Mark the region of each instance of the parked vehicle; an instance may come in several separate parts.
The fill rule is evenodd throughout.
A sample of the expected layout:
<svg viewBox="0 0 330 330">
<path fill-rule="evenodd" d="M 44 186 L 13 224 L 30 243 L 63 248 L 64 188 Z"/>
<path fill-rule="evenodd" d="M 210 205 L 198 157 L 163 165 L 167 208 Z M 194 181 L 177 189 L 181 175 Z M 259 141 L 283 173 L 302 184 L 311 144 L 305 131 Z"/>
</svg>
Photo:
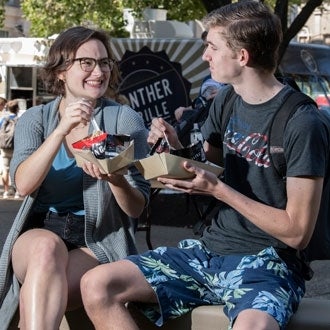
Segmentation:
<svg viewBox="0 0 330 330">
<path fill-rule="evenodd" d="M 330 46 L 317 44 L 312 44 L 296 43 L 292 42 L 288 47 L 279 66 L 280 71 L 284 75 L 294 79 L 302 91 L 312 97 L 318 105 L 320 110 L 328 111 L 330 115 Z"/>
</svg>

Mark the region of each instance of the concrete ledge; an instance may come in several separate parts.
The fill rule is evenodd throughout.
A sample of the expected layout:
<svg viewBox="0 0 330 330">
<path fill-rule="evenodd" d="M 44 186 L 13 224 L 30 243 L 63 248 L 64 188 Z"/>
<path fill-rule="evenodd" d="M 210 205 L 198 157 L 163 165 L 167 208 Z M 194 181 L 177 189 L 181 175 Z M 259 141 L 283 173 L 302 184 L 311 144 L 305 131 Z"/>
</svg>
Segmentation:
<svg viewBox="0 0 330 330">
<path fill-rule="evenodd" d="M 228 330 L 228 320 L 223 311 L 223 306 L 202 306 L 195 308 L 192 312 L 173 320 L 171 320 L 161 327 L 157 327 L 148 320 L 137 310 L 130 303 L 129 309 L 138 326 L 142 330 Z M 292 318 L 286 330 L 330 330 L 330 300 L 326 300 L 309 298 L 304 298 L 301 303 L 298 310 Z M 83 309 L 82 308 L 75 311 L 66 313 L 66 316 L 61 323 L 60 330 L 95 330 Z M 16 316 L 8 330 L 14 330 L 18 329 L 18 317 L 16 313 Z"/>
<path fill-rule="evenodd" d="M 321 330 L 330 329 L 330 300 L 326 300 L 310 298 L 304 298 L 301 303 L 297 311 L 291 320 L 286 330 Z"/>
<path fill-rule="evenodd" d="M 182 317 L 170 321 L 160 328 L 152 324 L 141 315 L 138 315 L 134 309 L 130 309 L 132 314 L 140 329 L 147 330 L 158 330 L 156 329 L 166 330 L 227 330 L 229 323 L 227 318 L 223 312 L 223 306 L 201 306 L 196 308 L 190 313 Z M 301 303 L 298 310 L 292 318 L 286 330 L 330 330 L 330 300 L 325 300 L 308 298 L 304 298 Z"/>
<path fill-rule="evenodd" d="M 330 329 L 330 300 L 313 299 L 309 298 L 304 298 L 301 303 L 297 311 L 292 318 L 286 330 L 323 330 Z M 222 306 L 201 306 L 194 309 L 192 313 L 192 325 L 191 330 L 204 330 L 206 329 L 211 330 L 228 330 L 228 320 L 224 313 L 222 312 L 223 308 Z"/>
</svg>

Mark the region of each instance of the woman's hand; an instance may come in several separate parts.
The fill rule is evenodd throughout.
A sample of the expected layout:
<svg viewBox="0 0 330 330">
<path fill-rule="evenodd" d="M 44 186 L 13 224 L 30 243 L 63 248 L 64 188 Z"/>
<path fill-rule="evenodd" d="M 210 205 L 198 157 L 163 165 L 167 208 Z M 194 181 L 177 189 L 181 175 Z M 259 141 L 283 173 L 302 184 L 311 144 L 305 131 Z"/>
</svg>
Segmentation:
<svg viewBox="0 0 330 330">
<path fill-rule="evenodd" d="M 92 163 L 87 161 L 83 163 L 82 168 L 85 173 L 93 177 L 94 178 L 107 181 L 113 184 L 117 184 L 118 183 L 123 179 L 123 175 L 126 174 L 127 170 L 120 170 L 110 174 L 106 174 L 102 173 L 100 168 Z"/>
<path fill-rule="evenodd" d="M 83 167 L 84 172 L 93 177 L 97 179 L 107 181 L 114 196 L 120 208 L 129 216 L 134 218 L 138 218 L 142 213 L 144 209 L 146 202 L 145 198 L 141 192 L 135 187 L 131 186 L 124 176 L 126 173 L 126 169 L 119 170 L 114 173 L 109 174 L 105 174 L 101 173 L 100 169 L 96 166 L 90 162 L 84 162 Z"/>
<path fill-rule="evenodd" d="M 61 119 L 57 129 L 62 131 L 64 136 L 65 135 L 69 134 L 71 130 L 79 125 L 86 126 L 91 119 L 92 114 L 94 108 L 91 102 L 86 99 L 81 98 L 78 100 L 76 100 L 66 105 L 62 111 L 60 111 Z"/>
</svg>

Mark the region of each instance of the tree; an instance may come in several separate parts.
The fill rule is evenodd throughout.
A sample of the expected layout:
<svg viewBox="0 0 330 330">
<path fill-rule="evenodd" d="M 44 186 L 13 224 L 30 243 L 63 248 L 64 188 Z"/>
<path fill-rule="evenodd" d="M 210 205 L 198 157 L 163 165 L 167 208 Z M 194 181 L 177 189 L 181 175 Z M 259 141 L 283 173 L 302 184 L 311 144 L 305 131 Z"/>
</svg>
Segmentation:
<svg viewBox="0 0 330 330">
<path fill-rule="evenodd" d="M 292 25 L 288 26 L 288 14 L 289 0 L 277 0 L 274 11 L 280 18 L 282 23 L 283 40 L 280 46 L 279 57 L 279 64 L 283 56 L 287 47 L 292 39 L 296 36 L 306 23 L 309 18 L 313 13 L 316 8 L 322 4 L 323 0 L 308 0 L 304 6 L 291 24 Z"/>
<path fill-rule="evenodd" d="M 121 37 L 128 36 L 125 26 L 123 15 L 123 7 L 131 8 L 135 11 L 141 13 L 146 6 L 161 7 L 168 10 L 168 19 L 187 21 L 202 17 L 207 13 L 200 0 L 188 0 L 177 2 L 177 0 L 158 0 L 153 1 L 147 0 L 112 0 L 114 1 L 96 0 L 87 2 L 83 0 L 24 0 L 20 3 L 25 18 L 31 22 L 30 35 L 40 37 L 46 37 L 59 32 L 71 26 L 78 25 L 84 25 L 101 28 L 109 31 L 110 35 L 114 37 Z"/>
<path fill-rule="evenodd" d="M 172 0 L 122 0 L 125 7 L 133 9 L 137 18 L 142 16 L 143 9 L 148 7 L 150 8 L 167 9 L 167 19 L 171 20 L 186 21 L 197 19 L 201 19 L 207 12 L 207 9 L 201 0 L 186 0 L 182 1 Z"/>
<path fill-rule="evenodd" d="M 4 0 L 0 0 L 0 28 L 3 28 L 4 27 L 5 13 L 5 6 L 4 8 L 6 1 Z"/>
<path fill-rule="evenodd" d="M 127 35 L 124 26 L 123 9 L 122 0 L 114 0 L 110 1 L 100 0 L 96 0 L 87 2 L 83 0 L 22 0 L 21 6 L 24 17 L 31 22 L 30 35 L 38 37 L 47 37 L 53 34 L 56 34 L 63 30 L 72 26 L 81 25 L 101 28 L 107 30 L 113 36 L 122 37 Z"/>
<path fill-rule="evenodd" d="M 202 2 L 208 13 L 215 9 L 231 3 L 233 1 L 229 0 L 202 0 Z"/>
</svg>

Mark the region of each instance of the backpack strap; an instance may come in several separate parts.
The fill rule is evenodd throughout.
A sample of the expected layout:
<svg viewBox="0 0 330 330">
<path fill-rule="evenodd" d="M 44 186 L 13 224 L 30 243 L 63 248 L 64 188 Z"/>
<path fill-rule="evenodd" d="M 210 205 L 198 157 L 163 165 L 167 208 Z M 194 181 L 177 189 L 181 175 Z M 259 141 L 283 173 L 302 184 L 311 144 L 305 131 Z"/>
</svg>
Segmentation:
<svg viewBox="0 0 330 330">
<path fill-rule="evenodd" d="M 233 105 L 235 101 L 238 96 L 234 91 L 234 87 L 231 87 L 225 97 L 225 99 L 220 119 L 221 133 L 222 140 L 224 140 L 225 131 L 231 115 L 233 111 Z"/>
<path fill-rule="evenodd" d="M 278 174 L 281 178 L 285 179 L 286 175 L 286 160 L 284 154 L 283 142 L 284 132 L 288 121 L 300 106 L 306 104 L 313 104 L 317 106 L 314 100 L 302 92 L 291 90 L 285 96 L 283 100 L 281 105 L 273 117 L 268 134 L 268 152 L 270 156 L 270 161 L 273 167 Z"/>
</svg>

